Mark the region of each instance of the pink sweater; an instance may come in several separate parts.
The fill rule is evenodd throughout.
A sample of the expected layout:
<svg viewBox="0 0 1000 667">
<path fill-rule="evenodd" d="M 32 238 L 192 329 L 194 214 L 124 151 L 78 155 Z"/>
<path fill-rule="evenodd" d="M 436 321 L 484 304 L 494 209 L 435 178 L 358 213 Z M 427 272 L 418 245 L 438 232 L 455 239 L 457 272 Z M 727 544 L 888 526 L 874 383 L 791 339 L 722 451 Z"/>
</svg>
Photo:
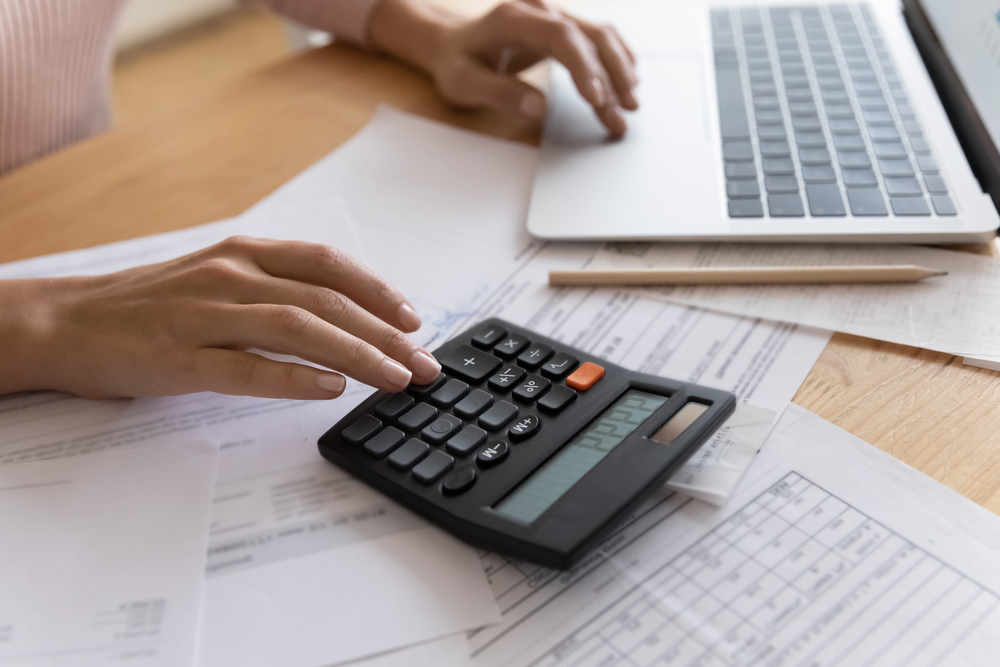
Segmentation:
<svg viewBox="0 0 1000 667">
<path fill-rule="evenodd" d="M 110 124 L 110 89 L 113 40 L 118 18 L 126 0 L 0 0 L 0 174 L 108 128 Z M 299 22 L 334 33 L 338 39 L 355 43 L 365 43 L 370 15 L 378 0 L 256 0 Z"/>
</svg>

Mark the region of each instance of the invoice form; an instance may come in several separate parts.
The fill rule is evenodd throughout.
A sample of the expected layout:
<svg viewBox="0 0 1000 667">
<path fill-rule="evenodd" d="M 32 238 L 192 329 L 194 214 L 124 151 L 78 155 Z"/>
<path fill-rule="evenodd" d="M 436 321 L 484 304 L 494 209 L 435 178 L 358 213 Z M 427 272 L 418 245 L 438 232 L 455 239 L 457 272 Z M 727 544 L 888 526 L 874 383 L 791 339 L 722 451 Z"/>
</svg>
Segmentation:
<svg viewBox="0 0 1000 667">
<path fill-rule="evenodd" d="M 794 404 L 784 414 L 746 475 L 739 492 L 719 509 L 666 491 L 648 502 L 574 570 L 559 573 L 486 554 L 483 559 L 504 614 L 504 623 L 472 633 L 470 643 L 474 665 L 645 667 L 673 665 L 862 666 L 995 665 L 1000 633 L 1000 572 L 994 566 L 1000 553 L 1000 518 Z"/>
<path fill-rule="evenodd" d="M 21 667 L 63 666 L 84 667 L 122 663 L 152 667 L 188 667 L 194 658 L 202 590 L 211 499 L 218 457 L 217 442 L 174 439 L 152 446 L 71 458 L 0 466 L 0 664 Z"/>
</svg>

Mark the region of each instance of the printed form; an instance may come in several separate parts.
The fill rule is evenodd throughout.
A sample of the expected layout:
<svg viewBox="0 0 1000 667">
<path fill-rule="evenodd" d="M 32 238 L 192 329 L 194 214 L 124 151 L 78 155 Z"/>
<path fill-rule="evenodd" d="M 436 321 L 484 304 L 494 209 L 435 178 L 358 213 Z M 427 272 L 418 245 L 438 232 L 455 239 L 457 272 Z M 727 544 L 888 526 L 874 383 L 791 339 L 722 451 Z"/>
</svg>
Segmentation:
<svg viewBox="0 0 1000 667">
<path fill-rule="evenodd" d="M 504 623 L 469 635 L 473 665 L 644 667 L 675 665 L 860 666 L 993 665 L 996 659 L 996 638 L 1000 633 L 1000 573 L 993 565 L 1000 554 L 1000 518 L 798 406 L 790 405 L 748 471 L 738 493 L 719 509 L 666 491 L 648 502 L 583 563 L 568 572 L 555 572 L 485 554 L 483 559 L 504 614 Z"/>
</svg>

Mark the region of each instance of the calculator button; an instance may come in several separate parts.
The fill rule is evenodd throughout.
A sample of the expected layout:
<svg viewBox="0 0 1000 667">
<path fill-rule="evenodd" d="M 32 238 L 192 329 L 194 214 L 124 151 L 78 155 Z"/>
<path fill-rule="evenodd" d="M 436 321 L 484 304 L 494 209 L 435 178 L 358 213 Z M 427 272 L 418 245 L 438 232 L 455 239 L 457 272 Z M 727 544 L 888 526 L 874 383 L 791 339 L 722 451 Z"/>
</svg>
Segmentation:
<svg viewBox="0 0 1000 667">
<path fill-rule="evenodd" d="M 567 353 L 559 353 L 541 367 L 541 373 L 547 377 L 554 379 L 560 379 L 570 373 L 576 366 L 578 359 L 574 356 Z"/>
<path fill-rule="evenodd" d="M 466 345 L 462 345 L 439 359 L 443 367 L 454 374 L 474 382 L 479 382 L 492 373 L 502 364 L 501 360 L 489 354 Z"/>
<path fill-rule="evenodd" d="M 429 445 L 418 439 L 412 438 L 388 457 L 388 463 L 393 467 L 403 471 L 409 470 L 417 463 L 426 457 L 430 450 Z"/>
<path fill-rule="evenodd" d="M 401 445 L 405 441 L 405 436 L 403 432 L 393 427 L 388 427 L 372 438 L 365 444 L 364 449 L 369 455 L 378 458 L 383 458 Z"/>
<path fill-rule="evenodd" d="M 413 477 L 418 481 L 424 484 L 431 484 L 451 469 L 454 465 L 454 458 L 441 451 L 435 451 L 414 468 L 412 472 Z"/>
<path fill-rule="evenodd" d="M 489 431 L 498 431 L 510 421 L 516 417 L 518 413 L 518 408 L 512 404 L 506 401 L 499 401 L 478 419 L 478 424 Z"/>
<path fill-rule="evenodd" d="M 556 384 L 537 402 L 538 407 L 550 413 L 558 413 L 576 398 L 577 394 L 574 390 L 566 386 Z"/>
<path fill-rule="evenodd" d="M 514 390 L 512 396 L 516 399 L 523 402 L 531 402 L 536 400 L 546 392 L 552 382 L 537 375 L 528 375 Z"/>
<path fill-rule="evenodd" d="M 374 412 L 380 417 L 388 421 L 394 420 L 411 408 L 415 402 L 413 397 L 405 393 L 400 392 L 392 395 L 388 398 L 377 405 Z"/>
<path fill-rule="evenodd" d="M 508 359 L 516 356 L 528 346 L 531 342 L 526 337 L 518 334 L 511 334 L 501 339 L 501 342 L 494 347 L 494 351 L 503 358 Z"/>
<path fill-rule="evenodd" d="M 410 431 L 416 431 L 424 427 L 437 417 L 439 411 L 432 406 L 426 403 L 419 403 L 414 407 L 399 418 L 398 423 L 401 428 Z"/>
<path fill-rule="evenodd" d="M 430 398 L 431 402 L 441 407 L 449 407 L 464 397 L 469 391 L 469 385 L 457 379 L 451 379 L 445 383 L 442 387 L 434 392 Z"/>
<path fill-rule="evenodd" d="M 410 384 L 407 389 L 408 393 L 415 397 L 418 400 L 426 400 L 429 395 L 438 389 L 446 380 L 446 376 L 442 373 L 434 380 L 430 383 L 424 385 Z"/>
<path fill-rule="evenodd" d="M 483 429 L 473 425 L 468 425 L 462 431 L 450 439 L 446 444 L 446 449 L 457 456 L 465 456 L 486 442 L 488 435 Z"/>
<path fill-rule="evenodd" d="M 500 371 L 490 379 L 488 383 L 491 388 L 500 391 L 504 391 L 517 384 L 526 375 L 526 371 L 514 365 L 502 366 Z"/>
<path fill-rule="evenodd" d="M 352 424 L 341 432 L 342 439 L 353 445 L 358 445 L 362 444 L 377 433 L 382 427 L 382 422 L 374 416 L 366 414 Z"/>
<path fill-rule="evenodd" d="M 505 459 L 509 452 L 509 448 L 506 442 L 500 441 L 480 451 L 476 458 L 478 465 L 483 468 L 489 468 L 499 463 Z"/>
<path fill-rule="evenodd" d="M 538 417 L 534 415 L 525 415 L 512 424 L 508 431 L 509 437 L 514 441 L 520 441 L 529 438 L 534 435 L 539 431 L 541 423 Z"/>
<path fill-rule="evenodd" d="M 605 373 L 604 368 L 596 364 L 589 362 L 584 362 L 575 372 L 566 379 L 567 386 L 580 391 L 585 391 L 592 387 L 594 384 L 604 377 Z"/>
<path fill-rule="evenodd" d="M 552 355 L 553 350 L 550 346 L 542 344 L 536 344 L 531 346 L 519 355 L 517 359 L 518 364 L 529 370 L 535 370 Z"/>
<path fill-rule="evenodd" d="M 505 329 L 496 325 L 484 325 L 471 339 L 474 346 L 486 349 L 491 348 L 498 343 L 503 336 L 507 333 Z"/>
<path fill-rule="evenodd" d="M 445 414 L 424 428 L 421 432 L 421 437 L 426 441 L 432 444 L 440 444 L 456 433 L 462 426 L 462 422 L 457 418 L 451 415 Z"/>
<path fill-rule="evenodd" d="M 473 486 L 476 480 L 476 470 L 470 466 L 463 466 L 452 471 L 444 478 L 441 488 L 442 492 L 446 495 L 458 495 L 464 492 Z"/>
<path fill-rule="evenodd" d="M 493 396 L 482 390 L 476 389 L 458 403 L 453 409 L 454 413 L 461 418 L 469 420 L 473 419 L 493 404 Z"/>
</svg>

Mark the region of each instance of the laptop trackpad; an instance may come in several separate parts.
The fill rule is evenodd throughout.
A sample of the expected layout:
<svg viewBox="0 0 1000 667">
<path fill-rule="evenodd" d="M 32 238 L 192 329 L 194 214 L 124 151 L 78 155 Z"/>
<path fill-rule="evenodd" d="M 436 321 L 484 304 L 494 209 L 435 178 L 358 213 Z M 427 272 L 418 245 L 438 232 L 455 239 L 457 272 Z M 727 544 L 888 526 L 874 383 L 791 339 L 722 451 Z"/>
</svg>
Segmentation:
<svg viewBox="0 0 1000 667">
<path fill-rule="evenodd" d="M 707 75 L 698 56 L 693 53 L 662 53 L 653 55 L 644 55 L 638 63 L 640 83 L 637 89 L 640 111 L 625 114 L 630 128 L 622 143 L 643 142 L 648 148 L 650 144 L 698 145 L 710 142 L 707 121 L 705 80 Z M 578 93 L 568 71 L 559 65 L 552 70 L 552 84 L 550 90 L 550 111 L 546 122 L 543 144 L 547 146 L 578 147 L 591 146 L 607 142 L 607 133 L 591 108 Z"/>
</svg>

